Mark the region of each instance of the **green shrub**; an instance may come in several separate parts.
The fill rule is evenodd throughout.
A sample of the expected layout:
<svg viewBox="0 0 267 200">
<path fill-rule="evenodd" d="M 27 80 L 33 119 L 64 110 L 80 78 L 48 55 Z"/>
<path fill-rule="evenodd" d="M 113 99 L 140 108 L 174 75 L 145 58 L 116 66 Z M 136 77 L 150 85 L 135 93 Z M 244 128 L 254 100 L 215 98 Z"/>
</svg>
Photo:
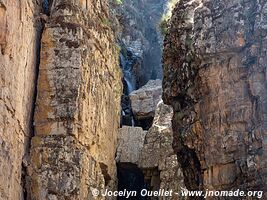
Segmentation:
<svg viewBox="0 0 267 200">
<path fill-rule="evenodd" d="M 159 25 L 159 28 L 162 35 L 165 36 L 167 34 L 168 28 L 168 21 L 170 21 L 166 19 L 162 19 Z"/>
<path fill-rule="evenodd" d="M 123 4 L 123 0 L 114 0 L 115 4 L 119 5 Z"/>
<path fill-rule="evenodd" d="M 111 21 L 107 18 L 103 18 L 102 20 L 102 24 L 109 27 L 112 25 Z"/>
<path fill-rule="evenodd" d="M 166 35 L 168 28 L 168 24 L 170 19 L 172 15 L 172 10 L 173 10 L 175 6 L 178 1 L 179 0 L 169 0 L 167 3 L 167 8 L 162 16 L 159 24 L 159 28 L 162 34 L 162 35 Z"/>
</svg>

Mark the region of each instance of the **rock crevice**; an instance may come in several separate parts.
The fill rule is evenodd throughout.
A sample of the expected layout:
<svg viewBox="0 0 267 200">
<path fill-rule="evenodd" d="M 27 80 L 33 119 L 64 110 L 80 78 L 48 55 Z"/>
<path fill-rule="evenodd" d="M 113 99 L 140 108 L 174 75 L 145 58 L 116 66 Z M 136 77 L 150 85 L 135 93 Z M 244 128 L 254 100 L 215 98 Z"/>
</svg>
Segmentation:
<svg viewBox="0 0 267 200">
<path fill-rule="evenodd" d="M 26 189 L 26 170 L 28 161 L 27 159 L 29 152 L 30 144 L 30 140 L 33 134 L 32 125 L 33 127 L 32 118 L 34 110 L 34 100 L 37 75 L 38 59 L 39 46 L 42 26 L 41 22 L 37 17 L 42 9 L 39 1 L 26 1 L 21 2 L 15 1 L 6 1 L 0 1 L 0 46 L 1 52 L 0 57 L 1 63 L 0 74 L 0 111 L 1 115 L 0 120 L 0 172 L 0 199 L 6 200 L 7 199 L 13 200 L 22 199 L 26 199 L 27 194 Z"/>
<path fill-rule="evenodd" d="M 115 189 L 117 180 L 116 171 L 115 154 L 119 124 L 119 118 L 121 86 L 121 74 L 118 61 L 119 50 L 115 43 L 113 33 L 110 27 L 101 20 L 108 17 L 108 4 L 104 2 L 82 2 L 58 0 L 52 2 L 50 12 L 46 19 L 46 23 L 42 37 L 40 64 L 37 91 L 36 107 L 34 117 L 34 136 L 31 143 L 30 158 L 27 180 L 29 199 L 101 199 L 105 197 L 94 197 L 92 192 L 95 188 L 102 192 L 105 188 Z"/>
</svg>

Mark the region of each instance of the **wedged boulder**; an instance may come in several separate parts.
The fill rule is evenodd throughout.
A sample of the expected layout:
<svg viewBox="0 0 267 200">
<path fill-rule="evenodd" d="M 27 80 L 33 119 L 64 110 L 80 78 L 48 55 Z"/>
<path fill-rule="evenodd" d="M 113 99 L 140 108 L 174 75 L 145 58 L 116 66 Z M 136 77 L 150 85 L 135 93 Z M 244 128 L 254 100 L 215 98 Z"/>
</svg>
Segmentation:
<svg viewBox="0 0 267 200">
<path fill-rule="evenodd" d="M 146 136 L 144 145 L 139 162 L 139 166 L 142 168 L 151 168 L 158 167 L 162 164 L 161 162 L 166 159 L 165 158 L 174 153 L 172 146 L 173 136 L 172 126 L 171 122 L 173 114 L 173 111 L 171 106 L 166 105 L 161 101 L 160 101 L 157 108 L 152 127 L 149 130 Z"/>
<path fill-rule="evenodd" d="M 144 144 L 144 140 L 147 133 L 147 131 L 143 131 L 143 129 L 139 127 L 124 126 L 119 130 L 118 139 L 118 143 L 117 154 L 116 159 L 117 163 L 128 163 L 137 164 L 140 156 L 140 154 Z"/>
<path fill-rule="evenodd" d="M 155 114 L 156 107 L 158 103 L 161 99 L 162 91 L 162 81 L 160 80 L 150 80 L 147 84 L 139 89 L 134 91 L 129 95 L 130 97 L 132 109 L 134 115 L 136 120 L 141 120 L 149 118 L 153 118 Z"/>
<path fill-rule="evenodd" d="M 162 100 L 158 104 L 155 113 L 153 124 L 146 135 L 143 148 L 138 163 L 138 167 L 143 170 L 145 177 L 148 182 L 150 181 L 150 186 L 155 189 L 158 188 L 170 188 L 177 192 L 180 192 L 181 187 L 185 188 L 184 184 L 182 171 L 178 163 L 176 155 L 172 147 L 173 138 L 172 123 L 173 111 L 172 107 L 164 104 Z M 175 196 L 167 199 L 180 199 L 179 197 Z"/>
</svg>

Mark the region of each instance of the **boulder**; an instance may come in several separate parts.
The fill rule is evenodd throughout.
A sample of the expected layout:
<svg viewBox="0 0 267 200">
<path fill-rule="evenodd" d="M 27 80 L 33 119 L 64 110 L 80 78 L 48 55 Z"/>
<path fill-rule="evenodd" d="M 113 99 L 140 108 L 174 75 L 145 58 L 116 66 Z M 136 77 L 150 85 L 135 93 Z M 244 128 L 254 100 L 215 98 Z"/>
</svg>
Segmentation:
<svg viewBox="0 0 267 200">
<path fill-rule="evenodd" d="M 151 168 L 158 167 L 163 163 L 161 163 L 168 155 L 173 154 L 174 154 L 174 152 L 172 148 L 173 134 L 171 122 L 173 114 L 173 111 L 171 106 L 166 105 L 161 101 L 160 101 L 156 110 L 156 112 L 152 127 L 149 130 L 146 136 L 144 145 L 139 162 L 139 166 L 142 168 Z"/>
<path fill-rule="evenodd" d="M 172 147 L 173 138 L 172 123 L 173 110 L 171 106 L 165 105 L 162 100 L 158 104 L 155 113 L 153 124 L 146 135 L 143 148 L 140 156 L 138 164 L 139 168 L 143 170 L 147 183 L 148 181 L 153 189 L 159 188 L 170 188 L 177 192 L 181 191 L 181 187 L 185 188 L 182 171 L 178 163 L 177 157 Z M 167 199 L 180 199 L 178 196 L 174 196 Z"/>
<path fill-rule="evenodd" d="M 149 118 L 153 118 L 155 114 L 156 107 L 161 98 L 162 90 L 162 81 L 160 80 L 150 80 L 146 85 L 137 90 L 133 91 L 130 95 L 131 104 L 133 113 L 135 117 L 135 119 L 140 120 L 146 119 Z"/>
<path fill-rule="evenodd" d="M 117 163 L 128 163 L 137 164 L 139 159 L 142 148 L 143 148 L 145 136 L 147 132 L 148 131 L 143 131 L 143 129 L 139 127 L 124 126 L 119 130 L 118 139 L 118 145 L 116 159 Z"/>
</svg>

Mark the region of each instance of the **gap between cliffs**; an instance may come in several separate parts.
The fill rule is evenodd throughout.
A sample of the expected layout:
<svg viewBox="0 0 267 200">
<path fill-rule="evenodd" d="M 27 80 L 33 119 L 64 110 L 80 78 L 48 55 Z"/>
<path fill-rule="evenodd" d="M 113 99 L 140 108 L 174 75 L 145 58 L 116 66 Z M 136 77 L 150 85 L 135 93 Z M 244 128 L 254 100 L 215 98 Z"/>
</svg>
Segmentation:
<svg viewBox="0 0 267 200">
<path fill-rule="evenodd" d="M 118 186 L 119 191 L 127 190 L 128 191 L 136 191 L 140 194 L 141 189 L 146 189 L 156 191 L 163 187 L 178 187 L 180 179 L 175 180 L 179 170 L 177 159 L 174 154 L 171 146 L 172 134 L 166 136 L 154 127 L 152 128 L 157 106 L 161 99 L 162 87 L 162 66 L 161 59 L 162 55 L 163 39 L 166 29 L 166 23 L 173 7 L 177 1 L 170 1 L 166 0 L 152 1 L 147 0 L 143 1 L 139 0 L 135 1 L 125 0 L 122 4 L 115 8 L 119 22 L 122 31 L 118 40 L 121 48 L 120 57 L 120 63 L 123 74 L 123 92 L 121 104 L 121 128 L 119 132 L 119 143 L 116 158 L 117 164 Z M 149 155 L 148 151 L 144 153 L 141 160 L 141 155 L 144 150 L 145 144 L 149 148 L 154 145 L 164 145 L 168 146 L 161 149 L 153 148 L 151 150 L 159 153 L 154 157 L 154 161 L 147 164 L 145 156 Z M 163 167 L 158 165 L 168 165 L 160 155 L 165 153 L 164 158 L 172 160 L 176 167 L 166 166 Z M 173 173 L 172 180 L 161 180 L 161 176 L 165 173 Z M 145 197 L 137 196 L 137 200 L 152 199 L 149 197 Z M 146 134 L 153 135 L 150 139 Z M 159 117 L 165 118 L 158 113 Z M 159 126 L 165 127 L 161 123 Z M 128 147 L 133 145 L 133 149 Z M 171 140 L 169 143 L 165 140 Z M 152 139 L 155 143 L 153 145 Z M 167 186 L 168 184 L 173 186 Z"/>
<path fill-rule="evenodd" d="M 36 60 L 35 61 L 35 70 L 34 75 L 35 73 L 34 81 L 33 86 L 34 84 L 33 95 L 32 106 L 30 116 L 30 126 L 31 124 L 29 138 L 25 148 L 26 149 L 25 154 L 22 161 L 22 167 L 21 184 L 23 191 L 23 196 L 24 200 L 29 199 L 28 190 L 28 185 L 27 178 L 28 174 L 27 172 L 27 168 L 29 164 L 29 160 L 31 147 L 31 141 L 34 136 L 34 118 L 35 108 L 37 96 L 37 90 L 40 61 L 42 36 L 47 18 L 50 14 L 50 8 L 52 4 L 53 0 L 44 0 L 40 2 L 41 5 L 36 4 L 36 9 L 38 10 L 37 14 L 35 17 L 35 23 L 36 33 L 35 44 L 36 48 L 35 55 Z"/>
</svg>

